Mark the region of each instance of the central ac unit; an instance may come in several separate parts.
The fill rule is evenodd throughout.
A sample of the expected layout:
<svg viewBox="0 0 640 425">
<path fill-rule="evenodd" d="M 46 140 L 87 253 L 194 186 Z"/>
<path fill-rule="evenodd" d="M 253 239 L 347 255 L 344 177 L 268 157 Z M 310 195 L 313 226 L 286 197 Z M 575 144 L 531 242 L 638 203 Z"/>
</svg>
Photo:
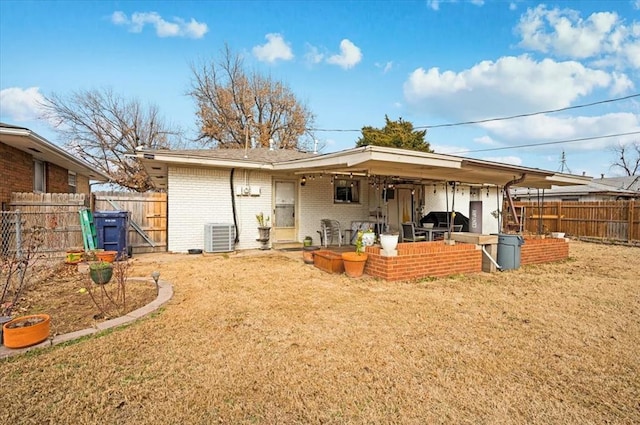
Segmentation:
<svg viewBox="0 0 640 425">
<path fill-rule="evenodd" d="M 210 223 L 205 224 L 204 235 L 204 252 L 229 252 L 234 251 L 235 227 L 233 224 L 221 223 Z"/>
</svg>

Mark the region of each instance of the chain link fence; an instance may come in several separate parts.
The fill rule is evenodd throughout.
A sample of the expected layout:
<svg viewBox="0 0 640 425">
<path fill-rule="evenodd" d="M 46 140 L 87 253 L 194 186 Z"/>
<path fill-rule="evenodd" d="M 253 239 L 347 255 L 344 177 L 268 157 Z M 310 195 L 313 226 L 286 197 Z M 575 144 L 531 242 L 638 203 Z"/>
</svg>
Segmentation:
<svg viewBox="0 0 640 425">
<path fill-rule="evenodd" d="M 19 255 L 30 235 L 37 231 L 42 239 L 42 245 L 39 251 L 41 255 L 50 258 L 63 258 L 67 250 L 82 248 L 82 236 L 77 211 L 66 211 L 53 213 L 47 212 L 25 212 L 18 210 L 0 211 L 0 255 L 4 256 L 11 255 Z"/>
</svg>

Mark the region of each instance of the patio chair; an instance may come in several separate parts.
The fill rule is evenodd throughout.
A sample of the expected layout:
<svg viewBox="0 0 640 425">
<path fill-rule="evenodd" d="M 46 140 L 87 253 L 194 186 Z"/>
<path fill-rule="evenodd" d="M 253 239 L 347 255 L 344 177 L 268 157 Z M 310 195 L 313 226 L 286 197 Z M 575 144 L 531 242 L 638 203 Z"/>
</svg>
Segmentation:
<svg viewBox="0 0 640 425">
<path fill-rule="evenodd" d="M 339 221 L 330 219 L 321 219 L 321 244 L 325 247 L 334 243 L 334 240 L 338 240 L 337 241 L 338 246 L 341 246 L 343 241 L 343 232 Z"/>
<path fill-rule="evenodd" d="M 416 233 L 415 224 L 411 222 L 402 223 L 402 241 L 405 242 L 409 241 L 413 242 L 422 241 L 426 241 L 427 237 L 425 233 Z"/>
</svg>

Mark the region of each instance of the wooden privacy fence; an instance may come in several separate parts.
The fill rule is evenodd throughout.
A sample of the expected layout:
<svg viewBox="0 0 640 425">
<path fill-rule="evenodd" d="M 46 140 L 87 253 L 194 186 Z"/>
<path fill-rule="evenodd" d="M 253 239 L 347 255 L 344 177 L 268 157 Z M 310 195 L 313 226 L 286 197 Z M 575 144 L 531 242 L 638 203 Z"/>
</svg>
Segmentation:
<svg viewBox="0 0 640 425">
<path fill-rule="evenodd" d="M 610 240 L 632 242 L 640 242 L 640 202 L 632 200 L 622 200 L 620 201 L 579 202 L 514 202 L 517 212 L 523 219 L 523 230 L 533 233 L 562 232 L 569 236 L 598 238 Z"/>
<path fill-rule="evenodd" d="M 70 249 L 81 248 L 83 245 L 78 213 L 79 209 L 85 206 L 85 194 L 51 193 L 11 193 L 10 210 L 20 214 L 6 215 L 2 229 L 2 243 L 5 248 L 10 249 L 15 232 L 19 230 L 23 239 L 36 227 L 41 228 L 44 241 L 40 252 L 52 257 L 63 256 L 66 251 Z M 20 220 L 19 224 L 14 220 Z"/>
<path fill-rule="evenodd" d="M 92 211 L 129 211 L 131 224 L 128 231 L 129 244 L 133 249 L 133 253 L 158 252 L 164 252 L 167 248 L 167 193 L 144 193 L 115 192 L 93 192 Z"/>
</svg>

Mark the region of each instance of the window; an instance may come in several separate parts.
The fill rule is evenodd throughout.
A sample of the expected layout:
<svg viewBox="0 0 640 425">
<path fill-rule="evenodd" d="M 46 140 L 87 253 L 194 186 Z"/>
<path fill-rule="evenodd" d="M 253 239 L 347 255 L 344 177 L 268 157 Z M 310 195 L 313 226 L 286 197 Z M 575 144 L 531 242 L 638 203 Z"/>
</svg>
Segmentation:
<svg viewBox="0 0 640 425">
<path fill-rule="evenodd" d="M 334 203 L 359 203 L 359 181 L 355 179 L 336 179 L 334 183 Z"/>
<path fill-rule="evenodd" d="M 76 173 L 72 171 L 68 171 L 68 187 L 69 185 L 68 192 L 71 193 L 77 193 L 77 177 Z"/>
<path fill-rule="evenodd" d="M 34 183 L 33 188 L 34 192 L 39 193 L 44 193 L 46 190 L 46 169 L 44 161 L 34 160 Z"/>
</svg>

